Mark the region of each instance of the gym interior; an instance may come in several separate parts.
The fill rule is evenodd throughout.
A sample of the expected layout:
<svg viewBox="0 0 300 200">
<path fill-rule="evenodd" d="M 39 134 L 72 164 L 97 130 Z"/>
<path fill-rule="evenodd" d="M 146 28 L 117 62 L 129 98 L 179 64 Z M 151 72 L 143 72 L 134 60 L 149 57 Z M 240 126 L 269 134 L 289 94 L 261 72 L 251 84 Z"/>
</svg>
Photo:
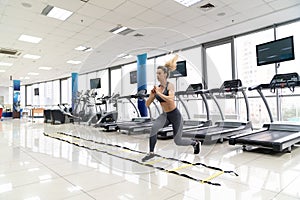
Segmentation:
<svg viewBox="0 0 300 200">
<path fill-rule="evenodd" d="M 293 200 L 300 199 L 299 187 L 300 181 L 300 108 L 298 103 L 300 99 L 300 60 L 299 56 L 300 38 L 300 1 L 290 0 L 201 0 L 195 1 L 173 0 L 63 0 L 1 0 L 0 5 L 0 140 L 0 199 L 32 200 L 59 199 L 73 200 L 112 199 L 158 199 L 162 200 L 229 199 Z M 142 158 L 149 153 L 149 136 L 156 118 L 164 112 L 159 101 L 155 100 L 148 108 L 145 104 L 154 86 L 158 86 L 157 70 L 172 58 L 177 54 L 176 70 L 169 72 L 168 82 L 174 86 L 174 101 L 182 116 L 182 138 L 188 138 L 200 143 L 200 154 L 193 154 L 193 146 L 179 146 L 175 144 L 172 125 L 158 130 L 154 157 L 144 162 Z"/>
</svg>

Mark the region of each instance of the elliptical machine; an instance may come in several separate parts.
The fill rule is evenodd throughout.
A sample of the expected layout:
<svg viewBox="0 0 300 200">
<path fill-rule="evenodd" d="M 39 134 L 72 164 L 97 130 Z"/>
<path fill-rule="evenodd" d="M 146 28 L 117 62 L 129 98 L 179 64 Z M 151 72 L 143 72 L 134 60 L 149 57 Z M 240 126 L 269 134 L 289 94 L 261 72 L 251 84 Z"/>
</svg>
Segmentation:
<svg viewBox="0 0 300 200">
<path fill-rule="evenodd" d="M 94 126 L 95 127 L 100 127 L 104 128 L 107 127 L 106 124 L 111 123 L 115 123 L 118 117 L 118 113 L 117 110 L 108 111 L 108 105 L 111 104 L 116 108 L 117 104 L 117 100 L 120 95 L 118 94 L 117 94 L 110 96 L 105 96 L 97 99 L 101 101 L 99 104 L 100 105 L 105 105 L 105 111 L 102 110 L 100 106 L 100 111 L 101 111 L 99 119 Z"/>
</svg>

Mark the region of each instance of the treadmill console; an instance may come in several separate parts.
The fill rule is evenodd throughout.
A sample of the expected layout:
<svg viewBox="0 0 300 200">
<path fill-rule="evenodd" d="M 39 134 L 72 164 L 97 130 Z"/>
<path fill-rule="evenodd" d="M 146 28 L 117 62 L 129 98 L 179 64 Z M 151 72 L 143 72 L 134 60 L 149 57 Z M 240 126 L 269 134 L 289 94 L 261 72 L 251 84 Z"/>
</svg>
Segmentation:
<svg viewBox="0 0 300 200">
<path fill-rule="evenodd" d="M 298 85 L 299 83 L 299 77 L 298 73 L 294 72 L 296 73 L 278 74 L 274 75 L 274 76 L 269 85 L 270 88 L 272 92 L 275 92 L 275 89 L 278 88 L 289 88 L 292 92 L 294 91 L 294 87 Z"/>
<path fill-rule="evenodd" d="M 224 83 L 222 85 L 220 89 L 224 91 L 225 92 L 236 92 L 238 91 L 241 86 L 242 88 L 242 83 L 240 79 L 236 79 L 234 80 L 230 80 L 224 81 Z"/>
<path fill-rule="evenodd" d="M 189 94 L 193 93 L 194 95 L 195 92 L 203 89 L 203 87 L 202 83 L 198 83 L 196 84 L 190 84 L 186 90 L 186 93 Z"/>
</svg>

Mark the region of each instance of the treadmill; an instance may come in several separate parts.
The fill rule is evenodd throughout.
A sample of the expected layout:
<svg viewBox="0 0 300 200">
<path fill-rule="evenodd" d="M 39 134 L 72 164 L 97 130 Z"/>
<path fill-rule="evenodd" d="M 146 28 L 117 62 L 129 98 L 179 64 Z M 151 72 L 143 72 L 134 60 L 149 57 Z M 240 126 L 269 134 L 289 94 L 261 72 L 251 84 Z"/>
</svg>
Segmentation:
<svg viewBox="0 0 300 200">
<path fill-rule="evenodd" d="M 270 84 L 261 84 L 257 86 L 250 87 L 249 90 L 257 90 L 265 105 L 267 109 L 270 119 L 270 123 L 264 124 L 262 128 L 259 130 L 248 133 L 238 135 L 234 136 L 229 139 L 229 144 L 232 145 L 238 144 L 243 145 L 243 149 L 246 150 L 248 146 L 260 147 L 270 149 L 276 152 L 281 152 L 285 150 L 291 152 L 293 145 L 300 142 L 300 124 L 295 122 L 290 122 L 280 121 L 274 122 L 271 111 L 268 104 L 266 99 L 261 90 L 271 90 L 273 93 L 277 89 L 289 88 L 293 93 L 295 88 L 296 87 L 300 86 L 299 75 L 296 73 L 289 73 L 285 74 L 276 74 L 271 81 Z"/>
<path fill-rule="evenodd" d="M 175 92 L 175 96 L 177 97 L 179 101 L 182 105 L 187 115 L 188 119 L 184 119 L 183 122 L 183 131 L 197 128 L 211 126 L 212 124 L 211 120 L 209 118 L 209 109 L 208 105 L 207 100 L 205 97 L 204 92 L 200 93 L 196 94 L 197 91 L 203 90 L 203 86 L 201 82 L 196 84 L 190 84 L 186 90 L 187 91 L 181 91 Z M 200 94 L 201 97 L 204 103 L 206 112 L 206 117 L 208 119 L 204 121 L 200 120 L 191 119 L 191 117 L 187 107 L 182 98 L 184 96 L 190 96 L 188 95 L 197 96 L 198 99 L 198 96 Z M 173 138 L 173 130 L 172 126 L 168 126 L 159 130 L 157 137 L 159 139 L 169 139 Z"/>
<path fill-rule="evenodd" d="M 150 116 L 151 117 L 141 117 L 140 113 L 137 108 L 134 104 L 131 99 L 135 98 L 136 99 L 143 100 L 147 97 L 149 97 L 149 94 L 146 94 L 146 90 L 141 90 L 137 93 L 138 94 L 119 97 L 119 99 L 124 98 L 126 98 L 131 104 L 134 108 L 138 116 L 134 118 L 131 119 L 131 121 L 126 121 L 116 122 L 117 128 L 120 132 L 128 134 L 147 133 L 149 132 L 152 126 L 152 117 L 150 108 L 148 108 L 148 109 Z M 155 106 L 158 110 L 156 103 Z"/>
<path fill-rule="evenodd" d="M 204 127 L 183 131 L 183 137 L 193 138 L 200 141 L 205 144 L 209 144 L 213 143 L 217 141 L 222 142 L 226 139 L 228 139 L 232 136 L 242 133 L 247 133 L 252 131 L 252 124 L 249 118 L 249 105 L 247 96 L 245 91 L 247 87 L 243 87 L 240 79 L 236 79 L 234 80 L 230 80 L 226 81 L 222 84 L 220 88 L 216 88 L 205 91 L 198 91 L 195 93 L 201 93 L 205 92 L 207 98 L 211 98 L 216 104 L 221 116 L 222 121 L 217 121 L 213 126 Z M 231 98 L 237 99 L 237 93 L 242 93 L 245 102 L 246 110 L 246 121 L 230 120 L 225 120 L 221 109 L 216 97 L 221 97 L 226 99 L 228 98 L 233 99 Z"/>
</svg>

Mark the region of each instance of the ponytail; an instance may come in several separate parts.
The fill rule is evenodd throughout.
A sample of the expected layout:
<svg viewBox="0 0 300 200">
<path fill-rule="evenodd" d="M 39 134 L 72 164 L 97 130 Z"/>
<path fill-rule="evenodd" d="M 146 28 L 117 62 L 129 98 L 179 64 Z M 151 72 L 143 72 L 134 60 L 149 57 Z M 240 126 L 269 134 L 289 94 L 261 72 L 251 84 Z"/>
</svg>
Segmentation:
<svg viewBox="0 0 300 200">
<path fill-rule="evenodd" d="M 177 66 L 176 62 L 179 56 L 176 54 L 172 59 L 166 62 L 164 66 L 158 66 L 157 69 L 161 69 L 163 72 L 167 74 L 167 78 L 169 77 L 170 71 L 172 71 L 176 70 L 176 64 Z"/>
<path fill-rule="evenodd" d="M 165 67 L 166 67 L 170 70 L 168 71 L 172 71 L 176 70 L 176 66 L 177 64 L 176 63 L 179 56 L 178 55 L 177 53 L 173 58 L 165 63 Z"/>
</svg>

